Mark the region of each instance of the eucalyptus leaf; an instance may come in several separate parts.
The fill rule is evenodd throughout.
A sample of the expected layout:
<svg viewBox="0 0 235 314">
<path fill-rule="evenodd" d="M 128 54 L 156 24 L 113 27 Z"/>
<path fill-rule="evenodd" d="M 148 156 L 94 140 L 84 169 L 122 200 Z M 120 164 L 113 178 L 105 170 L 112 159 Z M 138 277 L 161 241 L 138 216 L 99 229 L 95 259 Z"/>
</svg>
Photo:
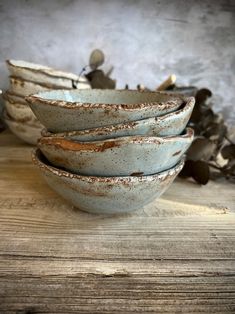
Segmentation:
<svg viewBox="0 0 235 314">
<path fill-rule="evenodd" d="M 196 105 L 200 105 L 206 102 L 208 98 L 212 96 L 212 92 L 208 89 L 207 88 L 203 88 L 199 90 L 198 89 L 198 93 L 197 91 L 195 98 L 196 102 Z"/>
<path fill-rule="evenodd" d="M 105 58 L 104 54 L 101 50 L 97 49 L 93 50 L 90 56 L 89 63 L 91 69 L 94 70 L 96 69 L 104 63 Z"/>
<path fill-rule="evenodd" d="M 192 175 L 192 169 L 194 161 L 190 160 L 186 160 L 183 168 L 180 173 L 180 176 L 186 178 L 191 177 Z"/>
<path fill-rule="evenodd" d="M 216 144 L 208 139 L 201 137 L 195 139 L 187 152 L 187 158 L 191 160 L 197 161 L 198 160 L 202 160 L 206 161 L 210 160 L 216 149 Z"/>
<path fill-rule="evenodd" d="M 86 76 L 90 83 L 92 88 L 101 89 L 114 89 L 116 84 L 116 81 L 111 79 L 105 75 L 103 71 L 101 70 L 94 70 L 86 75 Z"/>
<path fill-rule="evenodd" d="M 200 160 L 193 162 L 192 172 L 192 176 L 195 181 L 203 185 L 207 184 L 209 180 L 210 176 L 210 172 L 209 165 L 205 162 Z"/>
<path fill-rule="evenodd" d="M 235 144 L 229 144 L 231 145 L 227 145 L 222 148 L 221 153 L 221 154 L 224 159 L 228 159 L 230 160 L 235 159 Z"/>
</svg>

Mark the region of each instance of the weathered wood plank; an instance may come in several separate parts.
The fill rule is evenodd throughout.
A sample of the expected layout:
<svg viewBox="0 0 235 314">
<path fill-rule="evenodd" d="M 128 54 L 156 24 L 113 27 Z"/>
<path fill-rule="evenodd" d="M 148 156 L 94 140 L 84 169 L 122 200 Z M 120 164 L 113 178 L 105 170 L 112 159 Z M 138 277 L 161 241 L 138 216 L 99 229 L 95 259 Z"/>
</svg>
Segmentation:
<svg viewBox="0 0 235 314">
<path fill-rule="evenodd" d="M 225 182 L 211 182 L 208 186 L 202 187 L 179 180 L 175 182 L 163 197 L 143 209 L 131 214 L 113 216 L 88 214 L 74 208 L 58 196 L 48 187 L 32 164 L 30 154 L 32 147 L 23 144 L 7 132 L 3 132 L 0 136 L 0 313 L 85 313 L 235 313 L 235 213 L 235 197 L 234 186 Z"/>
</svg>

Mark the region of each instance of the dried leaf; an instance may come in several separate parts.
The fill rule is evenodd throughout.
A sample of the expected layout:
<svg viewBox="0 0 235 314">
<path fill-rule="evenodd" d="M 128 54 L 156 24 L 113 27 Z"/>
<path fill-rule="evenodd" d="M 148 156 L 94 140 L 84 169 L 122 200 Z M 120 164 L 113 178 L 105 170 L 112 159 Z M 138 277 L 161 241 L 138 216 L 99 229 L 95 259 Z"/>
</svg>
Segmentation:
<svg viewBox="0 0 235 314">
<path fill-rule="evenodd" d="M 222 123 L 212 123 L 214 122 L 210 123 L 206 130 L 203 134 L 206 137 L 213 141 L 216 140 L 220 143 L 224 138 L 227 132 L 227 127 Z"/>
<path fill-rule="evenodd" d="M 205 138 L 201 137 L 195 139 L 187 152 L 187 158 L 191 160 L 197 161 L 198 160 L 202 160 L 206 161 L 210 160 L 210 159 L 215 151 L 216 147 L 216 144 L 213 142 Z"/>
<path fill-rule="evenodd" d="M 235 159 L 235 144 L 229 144 L 231 145 L 227 145 L 222 148 L 221 153 L 221 154 L 224 159 L 228 159 L 230 160 Z"/>
<path fill-rule="evenodd" d="M 227 132 L 226 137 L 227 140 L 231 143 L 233 143 L 234 142 L 235 144 L 235 127 L 230 127 Z"/>
<path fill-rule="evenodd" d="M 90 82 L 92 88 L 101 89 L 114 89 L 116 84 L 116 82 L 105 75 L 103 71 L 101 70 L 94 70 L 86 75 L 87 78 Z"/>
<path fill-rule="evenodd" d="M 203 185 L 207 184 L 209 180 L 210 176 L 210 172 L 209 165 L 205 162 L 200 160 L 193 162 L 192 172 L 192 176 L 195 181 Z"/>
<path fill-rule="evenodd" d="M 190 120 L 193 123 L 199 123 L 201 121 L 202 113 L 200 106 L 198 106 L 195 104 Z"/>
<path fill-rule="evenodd" d="M 94 70 L 98 68 L 98 67 L 104 63 L 104 59 L 105 59 L 104 53 L 100 50 L 98 49 L 94 49 L 96 50 L 93 50 L 90 56 L 89 63 L 91 69 Z"/>
<path fill-rule="evenodd" d="M 186 177 L 184 178 L 191 177 L 192 175 L 192 166 L 194 162 L 195 161 L 190 160 L 186 160 L 183 168 L 180 173 L 180 177 Z"/>
<path fill-rule="evenodd" d="M 203 89 L 198 90 L 198 92 L 197 92 L 195 97 L 196 103 L 196 105 L 200 105 L 205 103 L 208 98 L 212 96 L 212 92 L 208 89 L 207 88 L 203 88 Z"/>
<path fill-rule="evenodd" d="M 214 121 L 214 117 L 215 115 L 212 109 L 207 107 L 203 108 L 203 106 L 200 106 L 201 110 L 201 115 L 199 119 L 200 122 L 200 126 L 203 130 L 207 128 L 209 124 L 213 122 Z"/>
</svg>

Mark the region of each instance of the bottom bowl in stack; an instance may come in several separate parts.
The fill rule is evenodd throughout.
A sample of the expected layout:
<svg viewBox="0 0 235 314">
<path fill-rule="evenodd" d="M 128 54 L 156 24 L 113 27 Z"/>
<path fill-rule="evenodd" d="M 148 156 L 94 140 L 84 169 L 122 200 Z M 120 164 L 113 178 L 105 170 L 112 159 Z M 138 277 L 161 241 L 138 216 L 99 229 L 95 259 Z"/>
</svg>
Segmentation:
<svg viewBox="0 0 235 314">
<path fill-rule="evenodd" d="M 76 207 L 84 211 L 99 214 L 103 213 L 110 214 L 130 212 L 140 208 L 149 203 L 162 194 L 171 184 L 183 167 L 184 163 L 183 158 L 178 164 L 172 168 L 156 174 L 143 176 L 111 176 L 107 177 L 95 176 L 87 176 L 75 174 L 54 166 L 43 156 L 43 155 L 38 148 L 33 154 L 33 162 L 39 168 L 50 187 Z"/>
</svg>

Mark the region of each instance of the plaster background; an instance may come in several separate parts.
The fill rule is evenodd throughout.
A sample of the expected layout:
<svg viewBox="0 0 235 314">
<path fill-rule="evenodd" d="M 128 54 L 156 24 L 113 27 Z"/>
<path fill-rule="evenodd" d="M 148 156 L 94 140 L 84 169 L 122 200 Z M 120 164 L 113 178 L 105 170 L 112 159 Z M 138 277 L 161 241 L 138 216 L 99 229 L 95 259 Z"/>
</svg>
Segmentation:
<svg viewBox="0 0 235 314">
<path fill-rule="evenodd" d="M 114 66 L 112 77 L 117 79 L 117 88 L 123 88 L 126 83 L 134 89 L 139 82 L 150 88 L 154 88 L 170 74 L 175 72 L 178 84 L 194 84 L 200 87 L 208 87 L 213 91 L 216 110 L 222 112 L 231 125 L 235 120 L 235 2 L 222 0 L 215 1 L 175 0 L 166 1 L 142 0 L 137 1 L 131 0 L 109 1 L 103 0 L 49 0 L 0 0 L 0 88 L 6 88 L 8 84 L 8 74 L 3 60 L 11 58 L 27 60 L 74 72 L 79 73 L 82 67 L 87 64 L 90 52 L 95 48 L 100 48 L 105 52 L 106 58 L 104 69 Z"/>
</svg>

